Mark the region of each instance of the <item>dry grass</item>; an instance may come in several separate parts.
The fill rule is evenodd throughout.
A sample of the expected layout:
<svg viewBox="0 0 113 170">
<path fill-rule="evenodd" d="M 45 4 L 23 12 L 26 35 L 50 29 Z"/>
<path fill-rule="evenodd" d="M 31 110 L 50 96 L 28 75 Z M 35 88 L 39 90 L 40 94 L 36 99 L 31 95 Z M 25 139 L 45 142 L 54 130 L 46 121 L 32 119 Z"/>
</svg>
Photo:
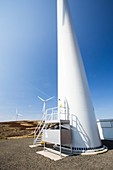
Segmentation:
<svg viewBox="0 0 113 170">
<path fill-rule="evenodd" d="M 6 139 L 14 137 L 13 138 L 19 137 L 17 138 L 22 137 L 20 138 L 25 137 L 33 137 L 33 134 L 34 130 L 38 123 L 38 121 L 14 121 L 10 122 L 0 122 L 0 139 Z"/>
</svg>

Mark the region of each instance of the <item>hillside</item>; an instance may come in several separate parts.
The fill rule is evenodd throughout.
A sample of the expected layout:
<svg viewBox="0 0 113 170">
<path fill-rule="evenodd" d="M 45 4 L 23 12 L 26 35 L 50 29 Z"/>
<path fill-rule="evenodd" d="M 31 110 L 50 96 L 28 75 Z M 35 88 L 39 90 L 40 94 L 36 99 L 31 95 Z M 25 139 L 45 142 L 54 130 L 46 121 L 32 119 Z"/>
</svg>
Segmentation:
<svg viewBox="0 0 113 170">
<path fill-rule="evenodd" d="M 0 139 L 6 139 L 14 137 L 12 138 L 16 137 L 14 138 L 18 137 L 20 138 L 21 137 L 33 137 L 33 133 L 35 128 L 39 122 L 40 121 L 13 121 L 9 122 L 0 122 Z"/>
</svg>

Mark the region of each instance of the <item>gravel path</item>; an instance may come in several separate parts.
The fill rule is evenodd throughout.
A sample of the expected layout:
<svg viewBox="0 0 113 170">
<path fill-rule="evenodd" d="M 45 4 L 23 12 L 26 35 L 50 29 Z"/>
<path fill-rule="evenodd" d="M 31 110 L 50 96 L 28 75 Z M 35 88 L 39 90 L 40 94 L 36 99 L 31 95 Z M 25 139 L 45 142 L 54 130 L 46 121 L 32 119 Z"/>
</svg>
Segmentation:
<svg viewBox="0 0 113 170">
<path fill-rule="evenodd" d="M 11 140 L 0 140 L 0 170 L 76 170 L 96 170 L 100 169 L 105 170 L 113 170 L 113 147 L 110 146 L 112 145 L 113 146 L 113 142 L 107 144 L 111 147 L 112 148 L 107 153 L 98 155 L 88 156 L 73 156 L 67 157 L 61 160 L 54 162 L 56 161 L 51 160 L 40 155 L 36 154 L 36 150 L 37 151 L 44 149 L 41 147 L 33 148 L 28 148 L 29 144 L 32 144 L 33 139 L 13 139 Z"/>
</svg>

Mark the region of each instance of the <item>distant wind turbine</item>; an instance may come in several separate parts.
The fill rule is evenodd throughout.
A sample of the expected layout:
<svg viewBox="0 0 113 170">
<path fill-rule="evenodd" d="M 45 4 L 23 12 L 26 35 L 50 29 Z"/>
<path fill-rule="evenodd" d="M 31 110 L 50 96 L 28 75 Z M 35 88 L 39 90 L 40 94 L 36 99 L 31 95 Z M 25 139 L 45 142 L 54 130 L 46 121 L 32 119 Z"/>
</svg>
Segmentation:
<svg viewBox="0 0 113 170">
<path fill-rule="evenodd" d="M 54 96 L 49 98 L 45 100 L 43 99 L 39 96 L 37 97 L 43 102 L 43 106 L 42 113 L 45 114 L 46 110 L 46 102 L 53 99 L 54 97 Z"/>
<path fill-rule="evenodd" d="M 23 115 L 18 113 L 18 109 L 16 107 L 16 121 L 17 121 L 19 116 L 21 116 Z"/>
</svg>

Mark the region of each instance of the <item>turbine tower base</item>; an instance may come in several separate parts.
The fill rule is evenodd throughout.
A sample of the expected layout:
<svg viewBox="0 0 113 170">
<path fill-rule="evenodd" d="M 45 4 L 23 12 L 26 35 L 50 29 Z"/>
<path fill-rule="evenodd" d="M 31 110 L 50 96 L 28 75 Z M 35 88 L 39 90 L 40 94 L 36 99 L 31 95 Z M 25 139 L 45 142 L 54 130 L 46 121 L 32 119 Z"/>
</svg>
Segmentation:
<svg viewBox="0 0 113 170">
<path fill-rule="evenodd" d="M 93 155 L 102 154 L 108 151 L 108 149 L 104 144 L 103 146 L 96 148 L 75 148 L 77 149 L 73 148 L 72 149 L 65 147 L 66 146 L 61 147 L 61 151 L 66 154 L 73 155 Z M 58 150 L 59 148 L 60 150 L 60 146 L 56 145 L 53 147 Z"/>
<path fill-rule="evenodd" d="M 75 148 L 73 149 L 72 150 L 73 155 L 74 154 L 87 155 L 93 155 L 100 154 L 104 153 L 108 151 L 108 148 L 107 147 L 103 145 L 103 146 L 96 148 L 81 148 L 80 150 L 80 147 L 78 151 L 77 148 L 75 151 Z"/>
</svg>

